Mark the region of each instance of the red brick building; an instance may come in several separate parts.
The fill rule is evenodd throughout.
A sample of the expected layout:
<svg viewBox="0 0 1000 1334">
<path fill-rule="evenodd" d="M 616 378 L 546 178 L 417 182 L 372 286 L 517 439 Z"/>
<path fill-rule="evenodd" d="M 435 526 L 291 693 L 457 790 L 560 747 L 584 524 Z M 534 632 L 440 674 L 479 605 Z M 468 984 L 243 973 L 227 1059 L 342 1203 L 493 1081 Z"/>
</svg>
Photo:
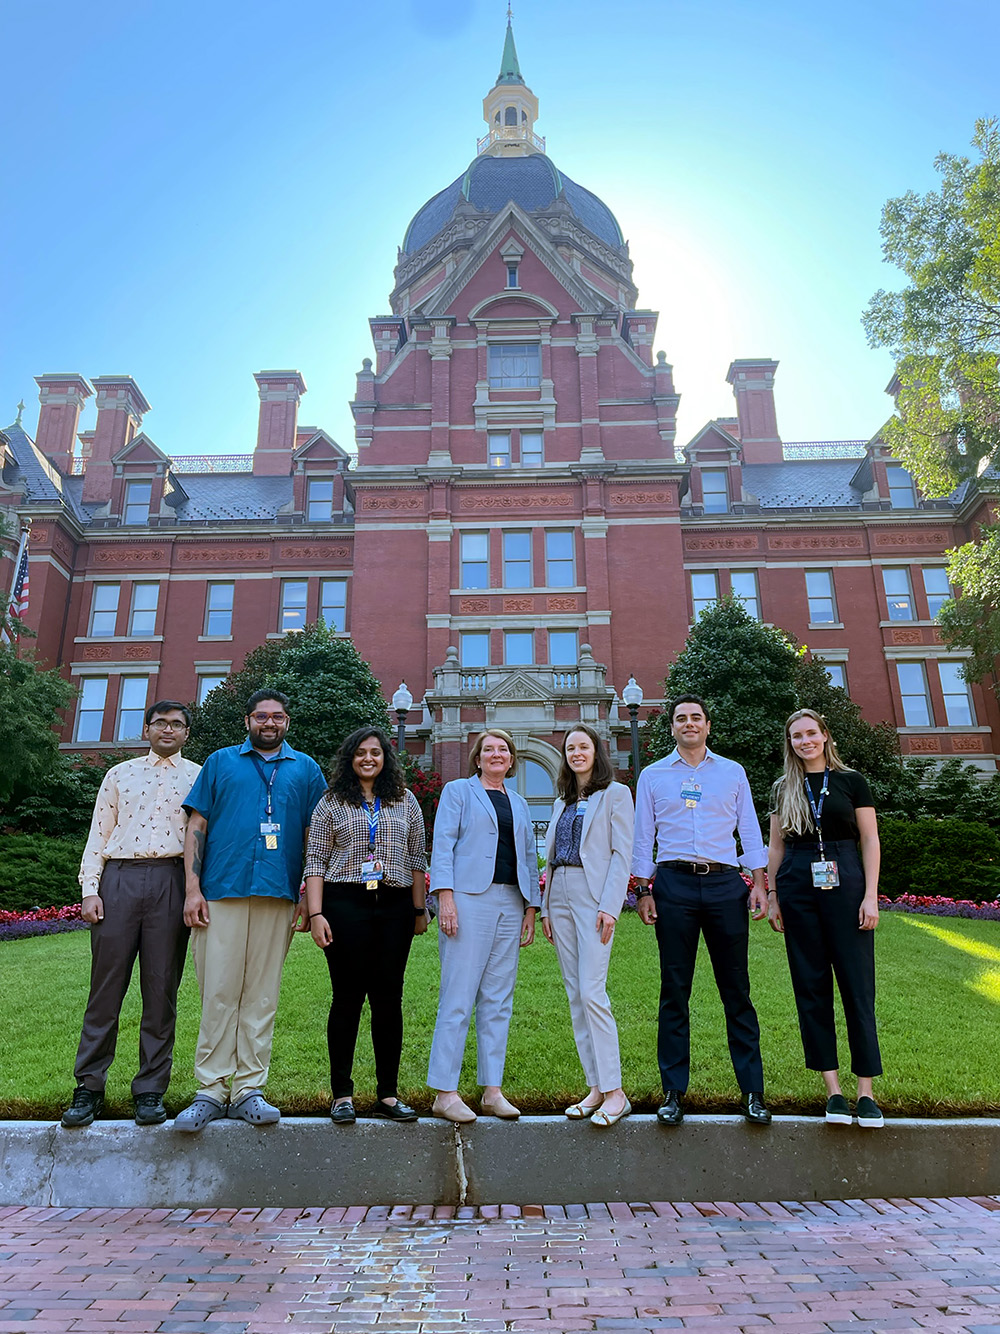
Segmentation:
<svg viewBox="0 0 1000 1334">
<path fill-rule="evenodd" d="M 944 556 L 987 511 L 973 486 L 942 502 L 926 502 L 879 441 L 782 443 L 774 404 L 774 360 L 736 359 L 729 369 L 736 416 L 710 422 L 678 451 L 674 428 L 678 394 L 664 352 L 653 353 L 657 314 L 639 308 L 629 252 L 610 208 L 557 169 L 534 130 L 538 101 L 522 80 L 509 27 L 499 80 L 483 102 L 487 131 L 470 166 L 422 207 L 405 230 L 387 313 L 370 321 L 375 356 L 357 374 L 355 459 L 322 430 L 298 424 L 305 379 L 296 371 L 259 372 L 260 426 L 252 455 L 169 458 L 142 429 L 150 406 L 129 376 L 39 375 L 39 420 L 33 440 L 18 421 L 3 433 L 0 502 L 10 515 L 31 519 L 31 612 L 41 656 L 64 671 L 83 692 L 63 744 L 93 750 L 135 738 L 144 706 L 159 696 L 200 698 L 257 644 L 321 617 L 353 640 L 390 693 L 404 679 L 415 697 L 408 743 L 450 779 L 464 770 L 468 736 L 489 721 L 512 730 L 528 757 L 520 780 L 541 808 L 550 794 L 562 731 L 581 716 L 607 732 L 627 762 L 627 713 L 617 700 L 633 672 L 654 705 L 666 668 L 703 604 L 733 590 L 755 614 L 810 644 L 873 720 L 894 719 L 906 753 L 961 757 L 995 768 L 996 702 L 960 681 L 959 656 L 942 647 L 933 616 L 948 592 Z M 96 395 L 96 427 L 79 433 L 80 409 Z"/>
</svg>

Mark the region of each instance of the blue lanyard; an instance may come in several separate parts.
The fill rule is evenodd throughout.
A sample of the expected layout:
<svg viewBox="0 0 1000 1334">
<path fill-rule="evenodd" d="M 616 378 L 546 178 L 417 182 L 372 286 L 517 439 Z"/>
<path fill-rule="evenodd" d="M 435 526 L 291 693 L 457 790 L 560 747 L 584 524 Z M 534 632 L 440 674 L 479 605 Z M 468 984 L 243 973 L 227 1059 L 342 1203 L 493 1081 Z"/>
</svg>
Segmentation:
<svg viewBox="0 0 1000 1334">
<path fill-rule="evenodd" d="M 380 798 L 376 797 L 372 806 L 366 805 L 366 813 L 368 826 L 369 842 L 369 853 L 373 855 L 375 848 L 375 842 L 378 829 L 380 805 Z"/>
<path fill-rule="evenodd" d="M 820 854 L 820 859 L 825 861 L 824 852 L 824 845 L 821 826 L 821 819 L 824 803 L 829 791 L 828 783 L 830 771 L 828 766 L 824 772 L 818 806 L 815 800 L 807 776 L 804 779 L 805 791 L 817 829 Z"/>
<path fill-rule="evenodd" d="M 268 762 L 268 776 L 265 778 L 265 764 L 257 754 L 252 752 L 251 756 L 266 791 L 266 813 L 269 823 L 272 815 L 272 788 L 280 759 Z"/>
</svg>

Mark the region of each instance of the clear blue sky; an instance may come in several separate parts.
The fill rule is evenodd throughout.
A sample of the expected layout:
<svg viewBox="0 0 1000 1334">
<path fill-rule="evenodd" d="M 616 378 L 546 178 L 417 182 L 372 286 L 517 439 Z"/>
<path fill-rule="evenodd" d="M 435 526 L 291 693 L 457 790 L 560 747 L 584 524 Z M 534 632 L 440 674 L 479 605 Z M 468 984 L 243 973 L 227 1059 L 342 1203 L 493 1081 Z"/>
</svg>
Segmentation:
<svg viewBox="0 0 1000 1334">
<path fill-rule="evenodd" d="M 0 424 L 12 421 L 20 397 L 31 432 L 37 415 L 36 373 L 132 374 L 153 406 L 143 426 L 166 453 L 249 451 L 257 428 L 256 369 L 297 367 L 309 384 L 299 422 L 323 426 L 350 448 L 354 373 L 371 350 L 367 318 L 387 311 L 397 247 L 413 211 L 465 169 L 482 130 L 481 103 L 498 70 L 505 22 L 504 0 L 389 0 L 357 6 L 322 0 L 200 0 L 104 0 L 91 7 L 41 1 L 4 6 L 0 29 L 4 60 L 3 207 L 0 211 Z M 629 240 L 642 304 L 661 312 L 657 342 L 676 368 L 682 444 L 710 417 L 734 411 L 725 373 L 731 358 L 776 357 L 778 422 L 786 440 L 852 438 L 872 435 L 887 414 L 888 357 L 867 349 L 858 317 L 872 291 L 899 279 L 881 260 L 878 224 L 883 201 L 910 188 L 932 189 L 937 151 L 966 151 L 976 117 L 999 112 L 1000 7 L 995 0 L 847 0 L 835 7 L 780 0 L 765 5 L 726 0 L 517 0 L 513 22 L 523 74 L 541 103 L 538 126 L 558 167 L 609 203 Z"/>
</svg>

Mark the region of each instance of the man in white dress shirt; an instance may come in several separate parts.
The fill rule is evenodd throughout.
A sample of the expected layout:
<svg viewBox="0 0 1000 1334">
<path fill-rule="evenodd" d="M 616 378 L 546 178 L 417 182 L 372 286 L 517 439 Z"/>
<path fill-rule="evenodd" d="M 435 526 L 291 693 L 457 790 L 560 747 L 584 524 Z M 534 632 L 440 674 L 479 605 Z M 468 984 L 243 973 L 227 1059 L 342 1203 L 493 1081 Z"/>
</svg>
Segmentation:
<svg viewBox="0 0 1000 1334">
<path fill-rule="evenodd" d="M 690 1069 L 689 1001 L 700 935 L 704 935 L 725 1014 L 730 1055 L 744 1101 L 744 1116 L 750 1124 L 765 1125 L 772 1119 L 764 1101 L 759 1024 L 750 996 L 748 967 L 748 891 L 739 869 L 734 831 L 738 829 L 744 855 L 739 859 L 752 875 L 749 909 L 756 920 L 767 915 L 763 871 L 767 858 L 745 771 L 739 764 L 713 753 L 706 745 L 711 726 L 709 710 L 701 698 L 687 694 L 668 706 L 677 750 L 641 772 L 637 786 L 632 871 L 641 884 L 637 905 L 642 922 L 656 927 L 661 973 L 658 1037 L 658 1059 L 665 1101 L 656 1114 L 662 1124 L 675 1125 L 683 1121 L 682 1095 L 687 1091 Z"/>
<path fill-rule="evenodd" d="M 143 737 L 151 744 L 149 753 L 109 768 L 99 791 L 79 876 L 83 894 L 82 916 L 91 926 L 92 961 L 90 991 L 75 1067 L 77 1085 L 71 1105 L 63 1112 L 62 1125 L 70 1129 L 90 1125 L 103 1109 L 105 1082 L 115 1053 L 120 1011 L 138 957 L 142 1000 L 138 1071 L 131 1085 L 136 1124 L 153 1126 L 166 1120 L 163 1098 L 170 1080 L 178 993 L 189 935 L 183 919 L 185 889 L 183 851 L 187 817 L 182 804 L 201 768 L 180 755 L 191 728 L 187 706 L 165 699 L 146 710 Z"/>
</svg>

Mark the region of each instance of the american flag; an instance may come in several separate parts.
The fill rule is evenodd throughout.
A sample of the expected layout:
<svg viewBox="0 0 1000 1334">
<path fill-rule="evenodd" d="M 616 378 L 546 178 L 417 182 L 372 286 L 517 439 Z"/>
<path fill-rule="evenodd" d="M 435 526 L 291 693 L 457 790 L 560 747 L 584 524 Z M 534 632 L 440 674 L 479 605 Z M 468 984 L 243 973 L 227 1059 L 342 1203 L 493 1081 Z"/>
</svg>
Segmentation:
<svg viewBox="0 0 1000 1334">
<path fill-rule="evenodd" d="M 9 600 L 6 609 L 6 623 L 2 635 L 4 642 L 10 643 L 18 637 L 17 621 L 22 620 L 29 607 L 29 581 L 28 534 L 26 530 L 22 532 L 17 559 L 15 576 L 11 587 Z"/>
</svg>

